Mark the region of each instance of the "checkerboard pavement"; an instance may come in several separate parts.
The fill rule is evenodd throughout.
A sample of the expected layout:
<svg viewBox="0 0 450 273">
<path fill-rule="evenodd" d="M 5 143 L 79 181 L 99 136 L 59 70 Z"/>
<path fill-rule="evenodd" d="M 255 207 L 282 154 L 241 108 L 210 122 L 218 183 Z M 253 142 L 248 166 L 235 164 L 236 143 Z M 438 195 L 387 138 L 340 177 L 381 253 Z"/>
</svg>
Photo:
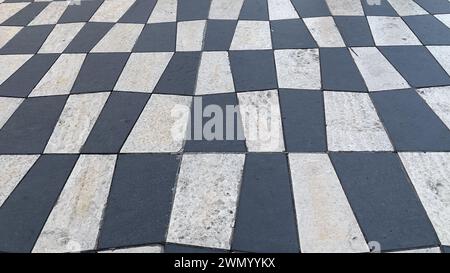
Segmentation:
<svg viewBox="0 0 450 273">
<path fill-rule="evenodd" d="M 372 249 L 388 252 L 446 252 L 450 241 L 450 3 L 445 0 L 105 0 L 53 1 L 0 0 L 0 252 L 64 252 L 75 251 L 132 252 L 368 252 Z M 171 111 L 178 106 L 203 110 L 210 106 L 262 109 L 271 108 L 269 139 L 275 139 L 276 143 L 250 138 L 252 117 L 235 114 L 244 128 L 245 139 L 209 140 L 171 137 L 171 130 L 178 121 Z M 186 133 L 192 118 L 182 119 L 181 130 Z M 267 120 L 256 121 L 256 128 L 263 128 Z"/>
</svg>

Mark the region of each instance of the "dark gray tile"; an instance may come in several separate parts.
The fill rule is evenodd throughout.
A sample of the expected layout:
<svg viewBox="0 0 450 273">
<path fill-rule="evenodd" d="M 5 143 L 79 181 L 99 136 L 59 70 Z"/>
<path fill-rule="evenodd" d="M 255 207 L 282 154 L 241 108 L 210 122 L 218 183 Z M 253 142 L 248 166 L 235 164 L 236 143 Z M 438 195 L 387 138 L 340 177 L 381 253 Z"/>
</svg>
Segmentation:
<svg viewBox="0 0 450 273">
<path fill-rule="evenodd" d="M 383 251 L 434 246 L 438 244 L 437 236 L 417 195 L 405 172 L 397 155 L 393 153 L 363 153 L 332 153 L 330 156 L 352 209 L 367 240 L 379 242 Z"/>
<path fill-rule="evenodd" d="M 229 50 L 231 43 L 235 30 L 238 21 L 232 20 L 208 20 L 206 32 L 204 42 L 204 50 L 207 51 L 215 51 L 213 50 L 225 51 Z"/>
<path fill-rule="evenodd" d="M 420 16 L 407 16 L 402 19 L 407 23 L 410 28 L 420 40 L 424 45 L 450 45 L 450 29 L 435 17 L 431 15 L 424 15 Z"/>
<path fill-rule="evenodd" d="M 124 15 L 120 18 L 119 23 L 139 23 L 143 24 L 147 23 L 148 19 L 156 4 L 157 0 L 137 0 L 127 11 Z"/>
<path fill-rule="evenodd" d="M 77 159 L 77 155 L 42 155 L 27 174 L 18 185 L 0 209 L 0 251 L 11 252 L 31 252 L 34 245 L 60 193 L 64 186 Z"/>
<path fill-rule="evenodd" d="M 390 62 L 409 83 L 412 87 L 425 87 L 446 85 L 450 85 L 450 76 L 444 71 L 440 65 L 426 48 L 422 46 L 392 46 L 390 47 L 379 47 L 380 50 Z"/>
<path fill-rule="evenodd" d="M 366 91 L 367 88 L 357 67 L 347 48 L 320 48 L 320 59 L 322 75 L 322 81 L 323 89 L 337 91 Z"/>
<path fill-rule="evenodd" d="M 71 93 L 83 93 L 105 91 L 112 91 L 122 71 L 129 56 L 129 53 L 96 53 L 94 54 L 88 54 L 82 66 L 72 89 Z"/>
<path fill-rule="evenodd" d="M 363 6 L 364 12 L 366 16 L 398 16 L 397 12 L 393 9 L 388 0 L 371 0 L 367 1 L 361 1 L 361 2 Z M 372 3 L 368 2 L 372 1 Z"/>
<path fill-rule="evenodd" d="M 86 53 L 90 52 L 93 47 L 101 40 L 112 27 L 115 24 L 111 23 L 107 23 L 89 22 L 82 28 L 67 47 L 65 50 L 65 53 Z"/>
<path fill-rule="evenodd" d="M 442 249 L 443 253 L 450 253 L 450 246 L 442 246 Z"/>
<path fill-rule="evenodd" d="M 1 24 L 3 26 L 26 26 L 45 8 L 48 4 L 48 2 L 33 2 L 28 5 L 24 8 L 8 19 Z"/>
<path fill-rule="evenodd" d="M 430 13 L 433 14 L 443 14 L 450 13 L 450 2 L 447 0 L 416 0 L 415 2 Z"/>
<path fill-rule="evenodd" d="M 226 253 L 229 251 L 218 249 L 206 248 L 193 246 L 181 245 L 173 244 L 169 243 L 167 244 L 166 244 L 164 249 L 164 253 Z"/>
<path fill-rule="evenodd" d="M 103 2 L 102 0 L 90 0 L 88 1 L 82 1 L 80 5 L 69 5 L 59 20 L 58 23 L 67 23 L 82 22 L 86 22 L 90 20 L 90 19 Z"/>
<path fill-rule="evenodd" d="M 296 9 L 299 14 L 302 18 L 313 17 L 330 16 L 331 14 L 329 10 L 328 6 L 325 0 L 291 0 L 292 3 Z"/>
<path fill-rule="evenodd" d="M 144 28 L 139 37 L 133 49 L 133 52 L 174 52 L 176 44 L 176 23 L 158 23 L 156 24 L 147 24 Z"/>
<path fill-rule="evenodd" d="M 241 9 L 239 17 L 239 20 L 265 20 L 265 21 L 269 20 L 269 17 L 267 0 L 245 0 Z"/>
<path fill-rule="evenodd" d="M 179 94 L 180 95 L 193 95 L 195 91 L 195 87 L 196 83 L 200 60 L 201 52 L 176 52 L 173 56 L 167 67 L 165 71 L 161 77 L 153 93 Z"/>
<path fill-rule="evenodd" d="M 256 50 L 254 51 L 230 51 L 229 54 L 231 69 L 236 89 L 236 91 L 247 91 L 264 90 L 277 88 L 276 71 L 275 72 L 273 51 L 269 50 Z"/>
<path fill-rule="evenodd" d="M 0 95 L 4 96 L 19 97 L 27 97 L 58 58 L 60 54 L 36 54 L 31 58 L 0 86 Z"/>
<path fill-rule="evenodd" d="M 450 131 L 420 96 L 413 90 L 395 91 L 377 92 L 371 94 L 372 99 L 375 106 L 395 148 L 400 151 L 450 151 Z"/>
<path fill-rule="evenodd" d="M 177 21 L 200 20 L 204 20 L 208 18 L 211 1 L 212 0 L 191 0 L 189 1 L 178 1 L 177 12 Z"/>
<path fill-rule="evenodd" d="M 138 118 L 150 96 L 150 94 L 139 93 L 113 92 L 109 97 L 92 130 L 86 142 L 81 150 L 82 153 L 118 153 Z"/>
<path fill-rule="evenodd" d="M 35 54 L 40 48 L 54 27 L 54 25 L 41 25 L 39 26 L 31 26 L 25 27 L 18 32 L 9 42 L 0 49 L 0 54 Z"/>
<path fill-rule="evenodd" d="M 299 252 L 299 247 L 297 235 L 296 218 L 293 205 L 293 200 L 288 170 L 287 159 L 285 154 L 263 154 L 251 153 L 246 156 L 245 168 L 242 181 L 240 195 L 232 244 L 232 250 L 248 252 Z"/>
<path fill-rule="evenodd" d="M 327 149 L 327 143 L 325 121 L 325 114 L 323 97 L 323 93 L 319 91 L 299 90 L 283 89 L 279 91 L 279 95 L 284 134 L 285 138 L 286 148 L 287 152 L 325 152 Z"/>
<path fill-rule="evenodd" d="M 305 48 L 314 48 L 318 47 L 314 39 L 310 33 L 308 29 L 301 19 L 292 19 L 291 20 L 287 20 L 271 21 L 271 28 L 273 48 L 276 49 L 282 49 Z"/>
<path fill-rule="evenodd" d="M 366 17 L 362 16 L 337 16 L 333 18 L 347 46 L 357 47 L 361 46 L 375 46 L 368 23 Z"/>
<path fill-rule="evenodd" d="M 113 180 L 99 239 L 99 248 L 104 248 L 165 242 L 167 229 L 169 224 L 173 193 L 179 161 L 176 155 L 161 154 L 120 155 L 117 162 Z"/>
</svg>

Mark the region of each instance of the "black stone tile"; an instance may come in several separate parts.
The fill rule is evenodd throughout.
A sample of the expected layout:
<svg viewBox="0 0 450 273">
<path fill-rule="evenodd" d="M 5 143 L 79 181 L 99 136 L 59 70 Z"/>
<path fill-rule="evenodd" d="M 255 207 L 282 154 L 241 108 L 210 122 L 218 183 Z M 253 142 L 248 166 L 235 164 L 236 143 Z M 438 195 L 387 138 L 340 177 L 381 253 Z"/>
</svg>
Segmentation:
<svg viewBox="0 0 450 273">
<path fill-rule="evenodd" d="M 397 250 L 401 249 L 426 247 L 438 245 L 437 237 L 424 209 L 412 185 L 408 180 L 407 176 L 397 155 L 393 153 L 362 153 L 332 153 L 330 156 L 352 209 L 365 236 L 368 241 L 376 241 L 380 243 L 382 251 Z"/>
<path fill-rule="evenodd" d="M 48 2 L 33 2 L 28 5 L 14 15 L 12 16 L 1 24 L 3 26 L 26 26 L 45 8 L 48 4 Z"/>
<path fill-rule="evenodd" d="M 173 244 L 169 243 L 167 244 L 166 244 L 164 249 L 164 253 L 227 253 L 228 251 L 220 249 L 206 248 L 193 246 L 181 245 Z"/>
<path fill-rule="evenodd" d="M 50 97 L 45 97 L 29 98 L 24 101 L 10 118 L 0 131 L 0 154 L 38 154 L 43 152 L 52 133 L 66 101 L 66 96 L 54 96 Z"/>
<path fill-rule="evenodd" d="M 35 54 L 40 48 L 54 27 L 54 25 L 41 25 L 39 26 L 31 26 L 25 27 L 18 32 L 9 42 L 0 49 L 0 54 Z"/>
<path fill-rule="evenodd" d="M 185 95 L 194 95 L 199 65 L 201 56 L 201 52 L 178 52 L 174 54 L 165 71 L 161 77 L 153 93 L 161 93 Z"/>
<path fill-rule="evenodd" d="M 362 46 L 375 46 L 368 23 L 366 17 L 362 16 L 337 16 L 333 18 L 347 46 L 357 47 Z"/>
<path fill-rule="evenodd" d="M 147 24 L 144 28 L 139 37 L 133 49 L 133 52 L 174 52 L 176 44 L 176 23 L 168 23 Z"/>
<path fill-rule="evenodd" d="M 199 20 L 203 20 L 208 18 L 211 1 L 212 0 L 191 0 L 189 1 L 178 1 L 177 12 L 177 21 Z"/>
<path fill-rule="evenodd" d="M 77 155 L 42 155 L 18 185 L 0 209 L 0 251 L 11 252 L 31 252 L 34 245 L 60 193 L 64 186 L 77 159 Z"/>
<path fill-rule="evenodd" d="M 256 51 L 230 51 L 229 53 L 231 69 L 235 85 L 237 91 L 247 91 L 264 90 L 277 88 L 276 72 L 275 69 L 273 52 L 270 50 L 258 50 Z"/>
<path fill-rule="evenodd" d="M 81 68 L 71 92 L 72 93 L 83 93 L 105 91 L 112 91 L 122 71 L 129 56 L 129 53 L 95 53 L 93 54 L 88 54 Z"/>
<path fill-rule="evenodd" d="M 150 94 L 139 93 L 113 92 L 109 97 L 92 130 L 86 142 L 81 150 L 82 153 L 118 153 L 138 118 L 150 96 Z"/>
<path fill-rule="evenodd" d="M 393 9 L 388 0 L 370 0 L 366 1 L 361 1 L 361 2 L 363 6 L 364 12 L 366 16 L 398 16 L 397 12 Z M 369 2 L 371 1 L 372 3 Z"/>
<path fill-rule="evenodd" d="M 400 151 L 450 151 L 450 131 L 445 125 L 426 103 L 412 88 L 411 90 L 391 91 L 370 93 L 375 106 L 395 148 Z"/>
<path fill-rule="evenodd" d="M 327 149 L 327 144 L 325 120 L 325 114 L 323 97 L 323 93 L 319 91 L 300 90 L 280 89 L 279 95 L 284 134 L 285 138 L 286 148 L 287 152 L 325 152 Z"/>
<path fill-rule="evenodd" d="M 292 193 L 288 170 L 287 159 L 285 154 L 263 154 L 251 153 L 246 156 L 245 168 L 242 182 L 234 232 L 232 243 L 232 250 L 248 252 L 299 252 L 299 247 L 297 235 L 296 218 L 294 210 Z"/>
<path fill-rule="evenodd" d="M 442 252 L 445 253 L 450 253 L 450 246 L 442 246 Z"/>
<path fill-rule="evenodd" d="M 416 0 L 414 1 L 427 11 L 432 14 L 446 14 L 450 13 L 450 2 L 447 0 Z"/>
<path fill-rule="evenodd" d="M 292 3 L 296 9 L 299 14 L 302 18 L 313 17 L 330 16 L 331 14 L 327 5 L 326 0 L 291 0 Z"/>
<path fill-rule="evenodd" d="M 59 56 L 59 54 L 37 54 L 32 57 L 1 85 L 0 86 L 0 96 L 23 97 L 27 97 L 38 83 L 41 79 L 48 71 L 57 59 Z"/>
<path fill-rule="evenodd" d="M 367 88 L 357 67 L 347 48 L 320 48 L 320 61 L 321 65 L 323 89 L 337 91 L 366 91 Z"/>
<path fill-rule="evenodd" d="M 115 24 L 111 23 L 107 23 L 89 22 L 82 28 L 67 47 L 65 50 L 65 53 L 86 53 L 90 52 L 93 47 L 101 40 L 112 27 Z"/>
<path fill-rule="evenodd" d="M 432 15 L 424 15 L 420 16 L 407 16 L 402 18 L 407 23 L 410 28 L 420 40 L 424 45 L 450 45 L 450 29 L 440 21 Z"/>
<path fill-rule="evenodd" d="M 265 20 L 265 21 L 269 20 L 269 17 L 267 0 L 245 0 L 241 9 L 239 17 L 239 20 Z"/>
<path fill-rule="evenodd" d="M 82 0 L 81 4 L 79 5 L 69 5 L 59 20 L 58 23 L 67 23 L 82 22 L 86 22 L 90 20 L 90 19 L 103 2 L 102 0 L 92 0 L 86 1 Z"/>
<path fill-rule="evenodd" d="M 229 50 L 231 43 L 235 30 L 238 21 L 232 20 L 208 20 L 207 25 L 206 32 L 204 42 L 204 50 L 207 51 L 215 51 L 213 50 L 225 51 Z"/>
<path fill-rule="evenodd" d="M 162 243 L 165 241 L 167 229 L 169 224 L 173 195 L 172 190 L 175 184 L 179 161 L 176 155 L 160 154 L 146 155 L 120 155 L 117 162 L 113 180 L 99 239 L 99 247 L 104 248 L 125 246 L 152 243 Z"/>
<path fill-rule="evenodd" d="M 408 82 L 412 87 L 425 87 L 446 85 L 450 85 L 450 77 L 442 68 L 427 49 L 422 46 L 392 46 L 390 47 L 379 47 L 380 50 L 390 62 Z"/>
<path fill-rule="evenodd" d="M 188 152 L 246 152 L 245 140 L 243 132 L 243 128 L 238 108 L 236 106 L 238 105 L 236 93 L 230 94 L 220 94 L 195 97 L 191 110 L 191 117 L 189 126 L 190 130 L 190 140 L 186 141 L 184 150 Z M 208 132 L 212 134 L 210 139 L 206 139 L 204 132 Z M 231 122 L 233 119 L 233 127 L 227 128 L 227 123 Z M 234 108 L 228 110 L 226 108 Z M 236 112 L 232 111 L 236 108 Z"/>
<path fill-rule="evenodd" d="M 271 28 L 273 48 L 276 49 L 307 48 L 316 48 L 318 47 L 314 39 L 310 33 L 308 29 L 301 19 L 292 19 L 291 20 L 287 20 L 271 21 Z"/>
<path fill-rule="evenodd" d="M 143 24 L 147 23 L 148 19 L 156 4 L 157 0 L 137 0 L 127 11 L 124 15 L 120 18 L 119 23 L 138 23 Z"/>
</svg>

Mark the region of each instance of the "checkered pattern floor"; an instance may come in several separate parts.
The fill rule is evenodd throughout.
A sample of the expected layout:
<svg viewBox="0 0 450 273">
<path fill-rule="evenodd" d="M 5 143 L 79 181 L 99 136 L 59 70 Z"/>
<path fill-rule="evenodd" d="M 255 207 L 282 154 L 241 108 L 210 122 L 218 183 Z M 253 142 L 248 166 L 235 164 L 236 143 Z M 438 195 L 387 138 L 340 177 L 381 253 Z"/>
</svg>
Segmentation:
<svg viewBox="0 0 450 273">
<path fill-rule="evenodd" d="M 74 251 L 147 252 L 367 252 L 371 250 L 427 252 L 449 251 L 450 231 L 450 2 L 446 0 L 88 0 L 61 1 L 0 0 L 0 252 L 63 252 Z M 231 107 L 237 110 L 230 116 L 238 121 L 227 132 L 227 139 L 198 137 L 192 127 L 217 129 L 225 124 L 225 118 L 211 126 L 212 116 Z M 178 128 L 181 137 L 174 137 L 174 128 Z M 265 118 L 253 118 L 267 110 Z M 242 129 L 245 138 L 237 137 Z"/>
</svg>

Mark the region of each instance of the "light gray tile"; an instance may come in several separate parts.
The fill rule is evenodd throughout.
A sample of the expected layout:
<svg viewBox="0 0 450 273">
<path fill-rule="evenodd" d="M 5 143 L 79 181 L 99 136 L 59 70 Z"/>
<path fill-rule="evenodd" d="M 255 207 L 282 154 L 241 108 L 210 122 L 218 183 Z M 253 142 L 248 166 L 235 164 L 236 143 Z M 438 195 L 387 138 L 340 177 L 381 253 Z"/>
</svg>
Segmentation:
<svg viewBox="0 0 450 273">
<path fill-rule="evenodd" d="M 29 25 L 43 25 L 56 24 L 68 6 L 68 3 L 65 1 L 55 1 L 50 3 L 40 12 L 38 16 L 37 16 L 31 21 Z"/>
<path fill-rule="evenodd" d="M 0 65 L 0 85 L 5 81 L 15 72 L 27 61 L 34 55 L 30 54 L 27 54 L 25 55 L 0 55 L 0 63 L 3 65 Z"/>
<path fill-rule="evenodd" d="M 376 45 L 381 46 L 410 45 L 421 45 L 419 40 L 400 17 L 369 16 L 367 17 L 369 24 Z"/>
<path fill-rule="evenodd" d="M 419 15 L 428 14 L 428 13 L 412 0 L 388 0 L 388 1 L 395 10 L 400 16 L 404 16 Z"/>
<path fill-rule="evenodd" d="M 185 21 L 177 23 L 177 29 L 176 50 L 179 51 L 201 51 L 203 44 L 206 22 L 205 20 L 199 20 L 195 21 Z"/>
<path fill-rule="evenodd" d="M 270 49 L 272 48 L 270 26 L 268 21 L 252 21 L 242 20 L 238 22 L 234 36 L 231 43 L 230 50 L 257 50 Z"/>
<path fill-rule="evenodd" d="M 364 13 L 363 8 L 361 4 L 361 0 L 326 0 L 328 6 L 332 15 L 335 16 L 364 16 Z"/>
<path fill-rule="evenodd" d="M 439 87 L 427 88 L 418 90 L 419 95 L 422 97 L 435 113 L 436 113 L 450 130 L 450 86 L 445 87 Z"/>
<path fill-rule="evenodd" d="M 174 22 L 176 21 L 177 13 L 177 0 L 166 0 L 164 1 L 157 1 L 157 2 L 149 18 L 148 23 L 155 23 L 170 22 Z"/>
<path fill-rule="evenodd" d="M 0 129 L 1 129 L 11 116 L 17 109 L 23 101 L 23 99 L 19 98 L 0 97 Z"/>
<path fill-rule="evenodd" d="M 428 49 L 434 57 L 449 75 L 450 75 L 450 46 L 427 46 Z"/>
<path fill-rule="evenodd" d="M 290 0 L 268 0 L 268 4 L 269 18 L 271 20 L 294 19 L 299 17 L 297 13 Z"/>
<path fill-rule="evenodd" d="M 303 19 L 305 23 L 319 47 L 345 47 L 345 44 L 334 21 L 333 17 L 315 17 L 313 18 L 305 18 Z"/>
<path fill-rule="evenodd" d="M 237 20 L 239 16 L 244 0 L 235 0 L 231 1 L 227 0 L 212 0 L 209 15 L 209 19 Z"/>
<path fill-rule="evenodd" d="M 228 52 L 203 52 L 201 61 L 199 71 L 196 90 L 195 94 L 198 95 L 212 94 L 234 92 L 234 85 L 232 76 L 231 71 L 229 59 Z"/>
<path fill-rule="evenodd" d="M 71 23 L 67 24 L 57 24 L 49 35 L 39 51 L 39 53 L 62 53 L 81 29 L 85 23 Z"/>
<path fill-rule="evenodd" d="M 8 19 L 21 10 L 25 7 L 31 3 L 28 2 L 21 2 L 17 3 L 2 3 L 0 6 L 0 24 L 7 20 Z"/>
<path fill-rule="evenodd" d="M 448 27 L 450 28 L 450 14 L 436 14 L 438 15 L 434 15 L 434 16 Z"/>
<path fill-rule="evenodd" d="M 135 2 L 135 0 L 129 0 L 125 1 L 121 0 L 120 1 L 116 0 L 105 0 L 103 3 L 89 21 L 96 22 L 117 22 Z"/>
<path fill-rule="evenodd" d="M 103 52 L 131 52 L 144 26 L 143 24 L 119 24 L 114 25 L 111 29 L 99 42 L 91 51 L 96 53 Z"/>
<path fill-rule="evenodd" d="M 23 27 L 11 26 L 0 26 L 0 48 L 1 48 L 11 40 L 22 28 Z"/>
<path fill-rule="evenodd" d="M 433 248 L 424 248 L 420 249 L 408 250 L 392 252 L 390 253 L 403 253 L 418 254 L 422 254 L 437 253 L 441 253 L 440 249 L 439 247 L 435 247 Z"/>
</svg>

